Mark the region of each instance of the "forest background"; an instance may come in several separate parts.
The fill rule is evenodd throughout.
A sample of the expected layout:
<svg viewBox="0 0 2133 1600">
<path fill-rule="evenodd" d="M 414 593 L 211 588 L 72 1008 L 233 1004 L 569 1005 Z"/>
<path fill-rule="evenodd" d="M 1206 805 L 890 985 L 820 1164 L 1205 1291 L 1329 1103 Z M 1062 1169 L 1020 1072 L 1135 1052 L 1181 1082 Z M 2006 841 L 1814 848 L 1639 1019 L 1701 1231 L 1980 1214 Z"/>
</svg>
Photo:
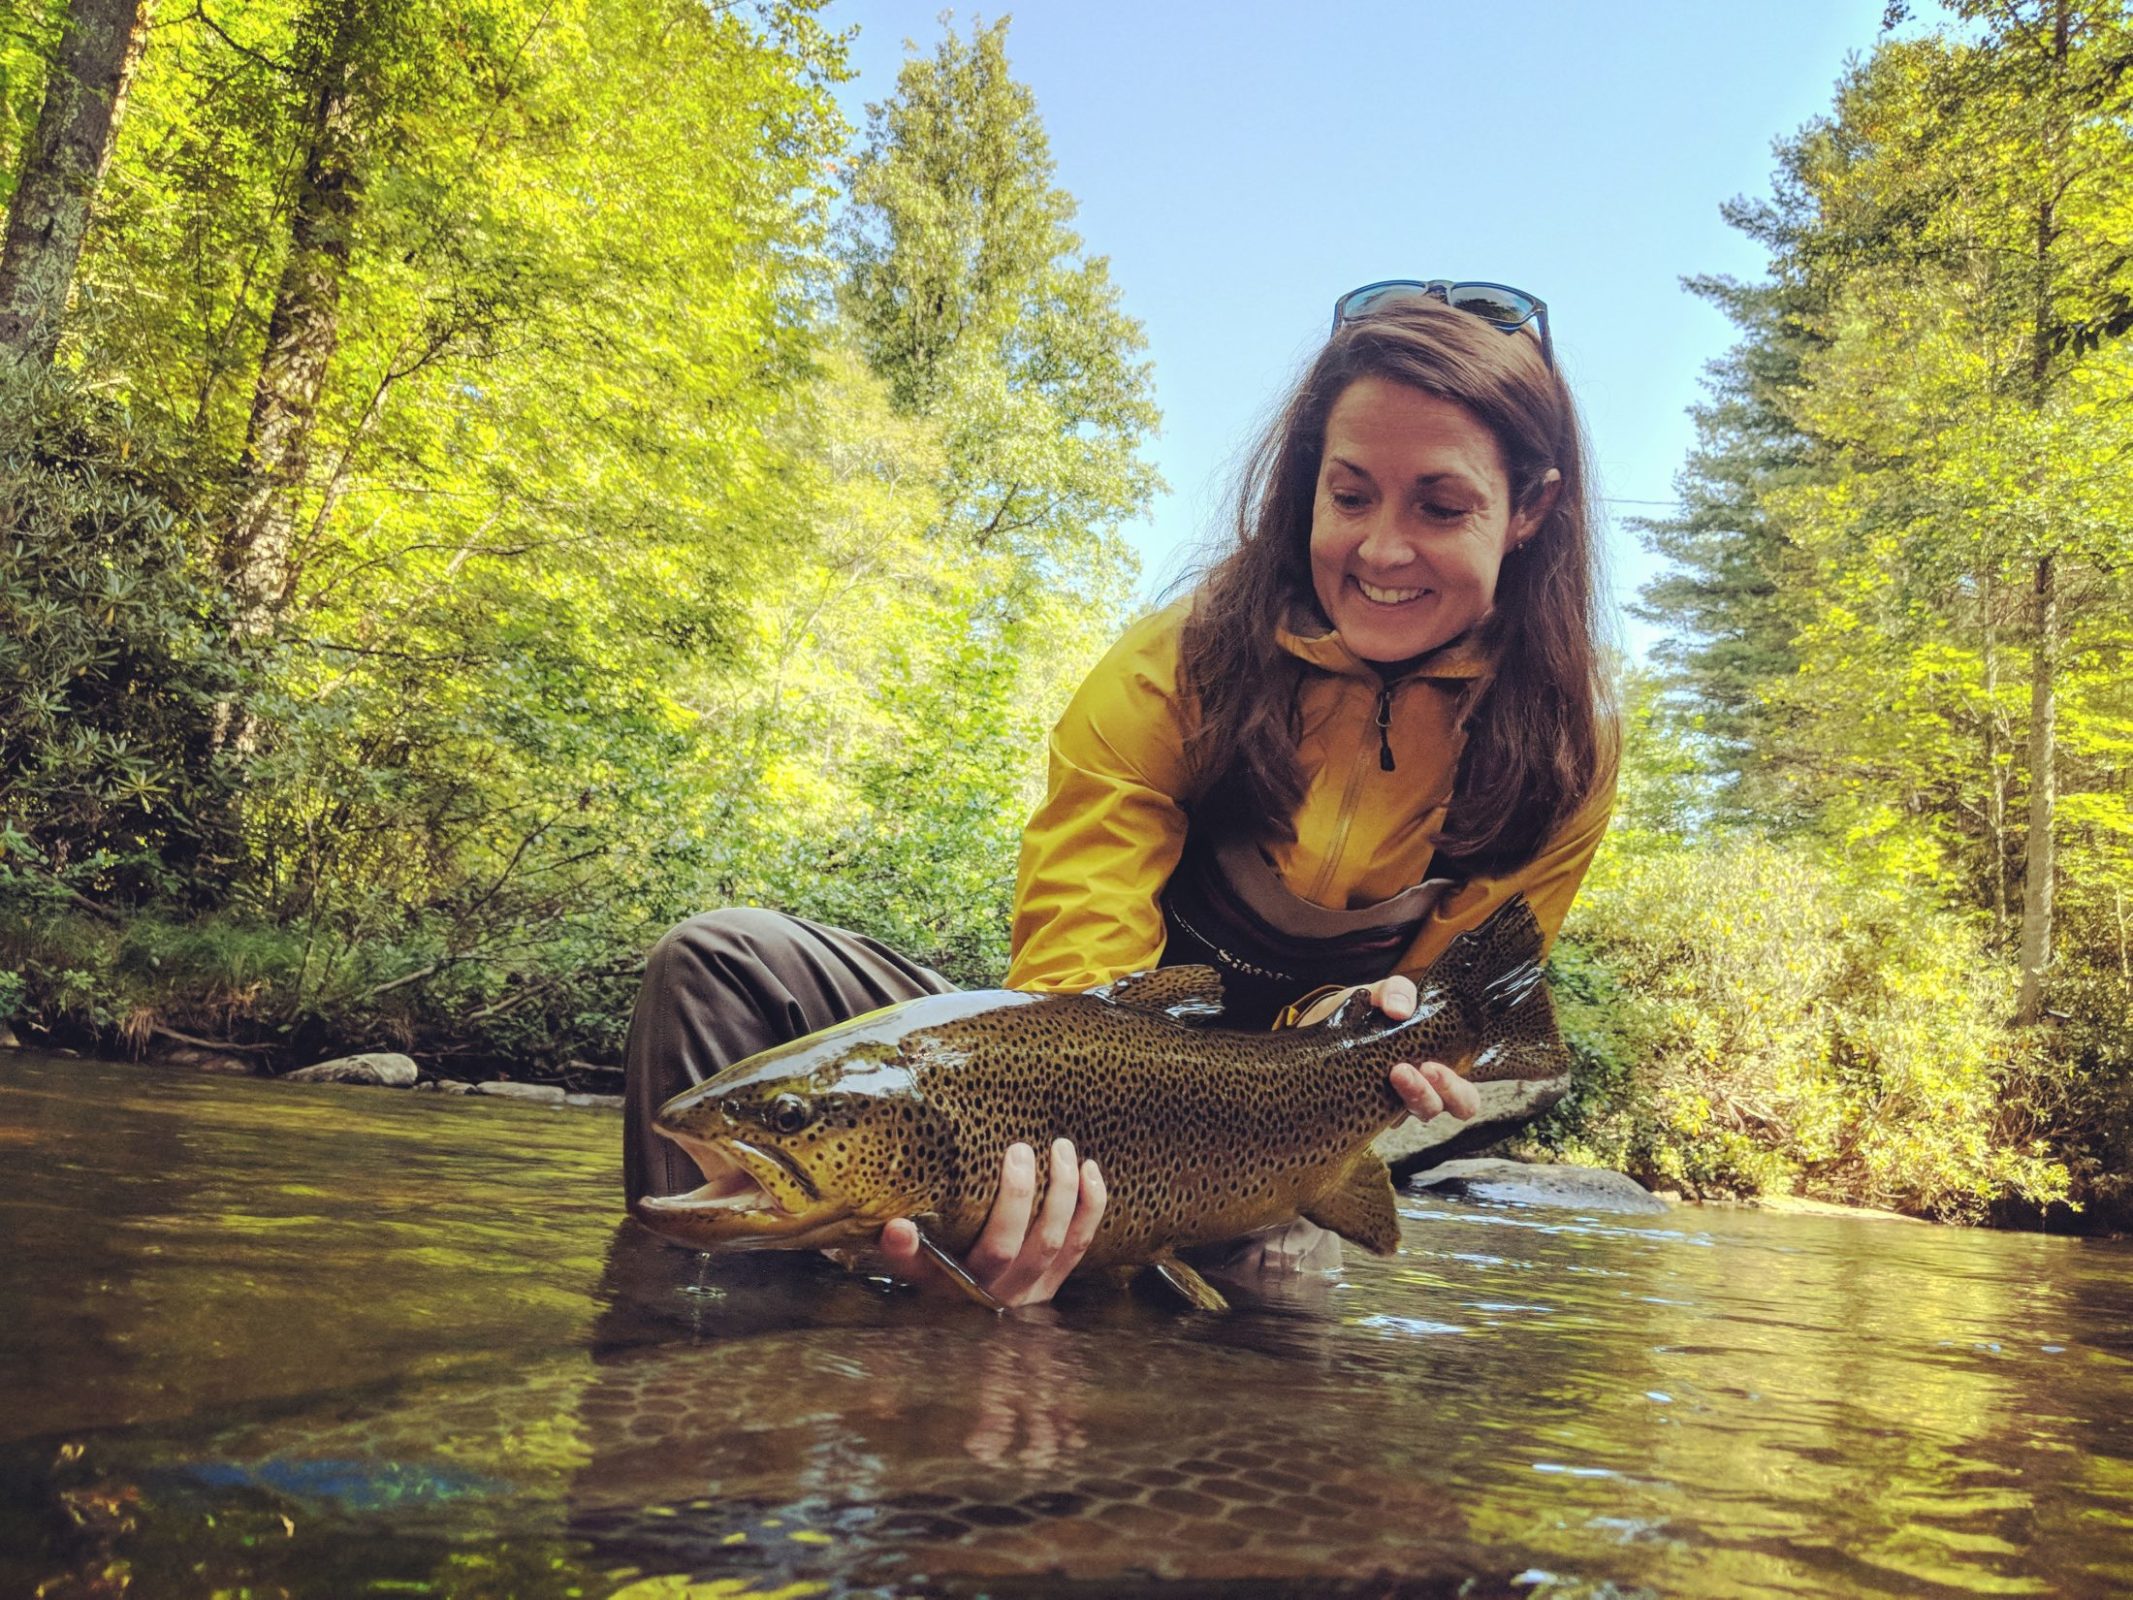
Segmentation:
<svg viewBox="0 0 2133 1600">
<path fill-rule="evenodd" d="M 1135 604 L 1135 562 L 1119 531 L 1153 495 L 1154 379 L 1104 260 L 1075 235 L 1033 98 L 1009 70 L 1006 24 L 944 30 L 857 130 L 837 110 L 847 51 L 812 0 L 485 0 L 15 1 L 0 22 L 0 699 L 0 1016 L 25 1040 L 140 1053 L 212 1048 L 278 1067 L 391 1042 L 445 1074 L 610 1083 L 644 946 L 674 919 L 713 904 L 760 902 L 872 933 L 967 984 L 1001 973 L 1017 833 L 1041 782 L 1045 729 Z M 1618 819 L 1553 961 L 1580 1082 L 1533 1143 L 1694 1193 L 1795 1192 L 1949 1217 L 2122 1223 L 2133 1215 L 2133 813 L 2127 557 L 2133 554 L 2133 25 L 2115 2 L 1962 0 L 1924 21 L 1899 6 L 1823 115 L 1781 145 L 1770 197 L 1728 211 L 1769 257 L 1761 280 L 1689 279 L 1736 322 L 1739 342 L 1711 371 L 1677 512 L 1642 530 L 1669 565 L 1639 602 L 1665 641 L 1648 667 L 1623 666 L 1627 768 Z"/>
</svg>

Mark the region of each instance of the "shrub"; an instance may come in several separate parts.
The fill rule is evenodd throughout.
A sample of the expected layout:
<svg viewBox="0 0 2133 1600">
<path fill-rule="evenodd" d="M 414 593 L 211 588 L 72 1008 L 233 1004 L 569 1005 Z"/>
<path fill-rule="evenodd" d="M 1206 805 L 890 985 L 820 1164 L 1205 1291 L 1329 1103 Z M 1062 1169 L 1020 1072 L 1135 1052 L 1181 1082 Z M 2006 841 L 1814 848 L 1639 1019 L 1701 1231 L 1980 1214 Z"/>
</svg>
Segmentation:
<svg viewBox="0 0 2133 1600">
<path fill-rule="evenodd" d="M 2053 1069 L 2005 1022 L 2013 1001 L 1968 922 L 1921 899 L 1915 884 L 1856 880 L 1813 848 L 1739 836 L 1607 854 L 1596 867 L 1555 961 L 1559 995 L 1582 1070 L 1579 1089 L 1535 1133 L 1545 1146 L 1695 1191 L 1791 1192 L 1951 1217 L 1975 1217 L 2002 1196 L 2045 1202 L 2067 1194 L 2068 1172 L 2044 1153 L 2038 1110 Z"/>
</svg>

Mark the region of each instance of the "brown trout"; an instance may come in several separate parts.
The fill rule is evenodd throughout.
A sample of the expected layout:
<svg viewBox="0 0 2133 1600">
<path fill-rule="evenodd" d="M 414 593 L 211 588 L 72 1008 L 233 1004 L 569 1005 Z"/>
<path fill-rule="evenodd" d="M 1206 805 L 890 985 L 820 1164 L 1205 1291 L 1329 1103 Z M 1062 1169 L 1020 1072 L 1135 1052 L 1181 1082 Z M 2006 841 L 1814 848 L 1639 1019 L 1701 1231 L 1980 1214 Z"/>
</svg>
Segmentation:
<svg viewBox="0 0 2133 1600">
<path fill-rule="evenodd" d="M 1077 1271 L 1151 1265 L 1195 1304 L 1219 1309 L 1222 1298 L 1173 1252 L 1305 1218 L 1381 1255 L 1397 1249 L 1398 1221 L 1391 1175 L 1370 1141 L 1407 1114 L 1387 1078 L 1397 1062 L 1438 1060 L 1476 1083 L 1562 1081 L 1569 1065 L 1541 969 L 1542 934 L 1522 896 L 1455 941 L 1422 979 L 1413 1016 L 1393 1023 L 1358 993 L 1320 1024 L 1272 1032 L 1241 1032 L 1211 1026 L 1221 1009 L 1220 977 L 1207 967 L 1179 966 L 1131 975 L 1085 995 L 982 991 L 929 996 L 886 1008 L 741 1061 L 662 1106 L 654 1125 L 696 1159 L 708 1182 L 690 1194 L 640 1200 L 637 1216 L 661 1234 L 701 1249 L 867 1247 L 893 1217 L 913 1219 L 926 1250 L 982 1302 L 991 1298 L 955 1266 L 991 1213 L 1006 1147 L 1018 1140 L 1041 1152 L 1062 1136 L 1102 1171 L 1109 1197 L 1096 1238 Z"/>
</svg>

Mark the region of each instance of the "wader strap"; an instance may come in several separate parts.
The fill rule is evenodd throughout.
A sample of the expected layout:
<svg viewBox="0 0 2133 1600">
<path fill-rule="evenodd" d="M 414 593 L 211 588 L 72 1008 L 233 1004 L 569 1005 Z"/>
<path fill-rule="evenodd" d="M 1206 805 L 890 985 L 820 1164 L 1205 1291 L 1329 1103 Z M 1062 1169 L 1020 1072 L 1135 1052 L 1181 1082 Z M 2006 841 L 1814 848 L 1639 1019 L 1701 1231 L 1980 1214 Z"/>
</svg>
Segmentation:
<svg viewBox="0 0 2133 1600">
<path fill-rule="evenodd" d="M 1324 985 L 1369 983 L 1389 975 L 1443 895 L 1456 886 L 1455 879 L 1430 879 L 1377 904 L 1353 909 L 1329 909 L 1305 900 L 1287 888 L 1257 842 L 1233 839 L 1215 845 L 1188 837 L 1186 851 L 1160 898 L 1168 936 L 1162 964 L 1205 963 L 1224 977 L 1226 1026 L 1268 1027 L 1279 1010 L 1306 991 Z"/>
</svg>

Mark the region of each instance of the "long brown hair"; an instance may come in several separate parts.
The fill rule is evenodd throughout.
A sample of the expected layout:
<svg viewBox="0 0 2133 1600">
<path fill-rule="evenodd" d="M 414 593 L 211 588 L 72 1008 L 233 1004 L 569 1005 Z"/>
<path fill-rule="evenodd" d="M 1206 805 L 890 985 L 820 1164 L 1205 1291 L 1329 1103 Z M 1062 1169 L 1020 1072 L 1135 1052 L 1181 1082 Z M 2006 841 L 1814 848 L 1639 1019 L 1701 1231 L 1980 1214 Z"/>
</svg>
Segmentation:
<svg viewBox="0 0 2133 1600">
<path fill-rule="evenodd" d="M 1505 333 L 1472 314 L 1417 296 L 1339 328 L 1328 340 L 1247 461 L 1236 500 L 1236 543 L 1202 578 L 1181 641 L 1181 679 L 1199 711 L 1188 745 L 1200 811 L 1222 824 L 1289 839 L 1308 778 L 1300 769 L 1298 691 L 1304 666 L 1278 643 L 1277 629 L 1317 615 L 1310 565 L 1309 538 L 1328 415 L 1350 384 L 1368 375 L 1396 382 L 1466 407 L 1496 438 L 1509 478 L 1514 511 L 1528 509 L 1543 495 L 1551 469 L 1562 479 L 1552 507 L 1529 539 L 1501 565 L 1494 608 L 1477 633 L 1497 664 L 1464 708 L 1468 735 L 1438 848 L 1448 874 L 1499 872 L 1524 864 L 1613 776 L 1616 750 L 1611 701 L 1597 637 L 1597 584 L 1580 429 L 1571 396 L 1531 336 Z"/>
</svg>

